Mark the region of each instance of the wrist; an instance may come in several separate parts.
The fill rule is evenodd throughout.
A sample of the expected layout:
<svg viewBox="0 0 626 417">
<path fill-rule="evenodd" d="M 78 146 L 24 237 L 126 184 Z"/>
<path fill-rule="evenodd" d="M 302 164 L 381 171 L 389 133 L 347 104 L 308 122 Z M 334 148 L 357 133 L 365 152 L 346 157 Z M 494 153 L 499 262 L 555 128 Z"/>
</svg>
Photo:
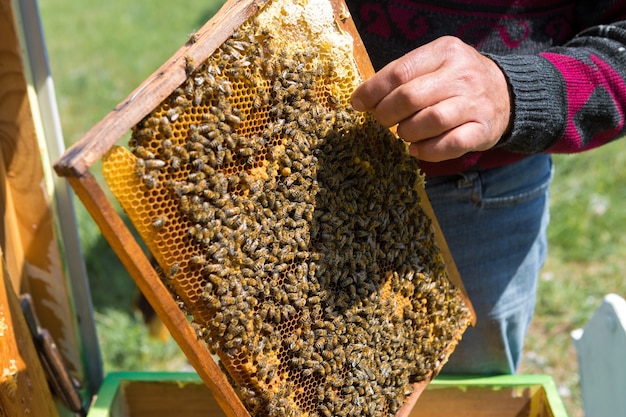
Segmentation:
<svg viewBox="0 0 626 417">
<path fill-rule="evenodd" d="M 502 56 L 486 55 L 496 63 L 502 71 L 507 82 L 510 103 L 509 124 L 497 146 L 518 153 L 531 154 L 543 152 L 556 142 L 563 134 L 565 127 L 566 115 L 562 112 L 567 109 L 566 96 L 562 77 L 550 63 L 540 56 L 526 55 L 510 55 Z"/>
</svg>

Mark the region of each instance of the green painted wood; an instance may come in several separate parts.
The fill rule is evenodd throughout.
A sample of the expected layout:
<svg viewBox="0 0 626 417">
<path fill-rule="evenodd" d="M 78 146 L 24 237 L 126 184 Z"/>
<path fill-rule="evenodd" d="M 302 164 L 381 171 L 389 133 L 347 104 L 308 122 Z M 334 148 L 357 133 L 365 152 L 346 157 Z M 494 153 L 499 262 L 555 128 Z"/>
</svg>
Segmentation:
<svg viewBox="0 0 626 417">
<path fill-rule="evenodd" d="M 201 384 L 203 382 L 196 372 L 144 372 L 121 371 L 119 372 L 110 372 L 105 378 L 98 393 L 96 400 L 92 405 L 87 417 L 110 417 L 109 408 L 114 402 L 118 394 L 120 385 L 122 381 L 135 381 L 139 382 L 146 381 L 150 382 L 155 381 L 178 381 L 182 383 L 192 382 Z"/>
<path fill-rule="evenodd" d="M 518 387 L 541 386 L 545 391 L 549 405 L 554 417 L 568 417 L 568 415 L 554 380 L 550 375 L 538 374 L 506 375 L 482 377 L 462 376 L 440 376 L 432 381 L 429 387 L 441 387 L 445 386 L 468 387 L 472 386 L 477 387 L 490 387 L 494 389 L 501 387 Z"/>
<path fill-rule="evenodd" d="M 450 388 L 456 388 L 460 392 L 466 391 L 471 388 L 483 388 L 487 390 L 500 391 L 511 389 L 522 391 L 526 389 L 539 392 L 545 392 L 546 400 L 552 417 L 568 417 L 564 406 L 552 377 L 548 375 L 507 375 L 503 376 L 481 377 L 465 376 L 461 377 L 439 376 L 430 383 L 426 391 Z M 126 383 L 136 383 L 167 382 L 181 386 L 188 384 L 203 384 L 200 378 L 195 372 L 115 372 L 107 375 L 98 394 L 97 399 L 91 408 L 87 417 L 145 417 L 143 416 L 129 416 L 124 414 L 120 398 L 120 387 Z M 178 401 L 185 402 L 185 395 L 180 395 Z M 420 416 L 419 409 L 410 415 Z M 453 396 L 450 401 L 454 401 Z"/>
</svg>

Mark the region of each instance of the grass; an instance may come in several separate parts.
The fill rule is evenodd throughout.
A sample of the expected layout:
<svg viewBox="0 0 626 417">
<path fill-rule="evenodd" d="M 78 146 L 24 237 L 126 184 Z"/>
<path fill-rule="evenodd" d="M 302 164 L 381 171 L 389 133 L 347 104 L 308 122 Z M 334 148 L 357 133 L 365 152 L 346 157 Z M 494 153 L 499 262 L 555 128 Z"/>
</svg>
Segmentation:
<svg viewBox="0 0 626 417">
<path fill-rule="evenodd" d="M 620 272 L 626 270 L 626 215 L 622 209 L 626 204 L 626 169 L 626 141 L 619 141 L 595 151 L 580 155 L 555 157 L 556 173 L 552 189 L 552 220 L 549 232 L 550 254 L 540 280 L 536 315 L 528 335 L 521 373 L 543 373 L 552 375 L 558 385 L 570 417 L 582 416 L 576 356 L 570 337 L 571 330 L 582 327 L 608 292 L 626 295 L 626 282 Z M 103 0 L 84 2 L 69 0 L 40 0 L 40 8 L 67 146 L 76 141 L 186 41 L 188 34 L 202 25 L 221 6 L 221 0 L 190 0 L 172 8 L 173 2 L 162 0 Z M 138 290 L 81 204 L 76 202 L 77 215 L 96 313 L 96 322 L 106 371 L 121 369 L 176 370 L 185 364 L 174 342 L 164 343 L 152 340 L 132 306 Z"/>
<path fill-rule="evenodd" d="M 540 278 L 536 312 L 526 343 L 525 359 L 520 369 L 521 373 L 544 373 L 552 375 L 559 388 L 570 417 L 583 417 L 576 352 L 573 346 L 570 335 L 571 331 L 584 326 L 605 295 L 612 292 L 624 296 L 626 292 L 626 282 L 623 278 L 623 272 L 626 268 L 626 214 L 623 209 L 626 204 L 626 188 L 622 187 L 626 179 L 626 171 L 614 167 L 623 167 L 626 160 L 626 141 L 620 140 L 593 151 L 577 155 L 559 155 L 555 157 L 555 176 L 551 192 L 551 223 L 548 233 L 550 247 L 548 259 Z"/>
<path fill-rule="evenodd" d="M 134 2 L 101 0 L 82 2 L 67 0 L 40 0 L 39 5 L 55 86 L 66 147 L 75 142 L 186 42 L 190 33 L 197 29 L 221 7 L 222 0 L 186 0 L 183 7 L 171 7 L 174 3 L 162 0 L 142 0 Z M 83 206 L 77 201 L 76 212 L 94 306 L 96 326 L 102 351 L 105 372 L 116 370 L 180 370 L 184 365 L 184 358 L 177 346 L 171 338 L 165 343 L 151 337 L 134 307 L 139 291 Z M 100 177 L 97 164 L 92 171 L 96 177 Z"/>
<path fill-rule="evenodd" d="M 65 137 L 71 144 L 105 115 L 180 47 L 186 42 L 188 34 L 202 25 L 222 4 L 222 0 L 186 0 L 183 7 L 173 7 L 174 3 L 162 0 L 115 1 L 99 0 L 80 2 L 65 0 L 40 0 L 40 8 L 56 87 L 59 92 L 58 97 Z"/>
</svg>

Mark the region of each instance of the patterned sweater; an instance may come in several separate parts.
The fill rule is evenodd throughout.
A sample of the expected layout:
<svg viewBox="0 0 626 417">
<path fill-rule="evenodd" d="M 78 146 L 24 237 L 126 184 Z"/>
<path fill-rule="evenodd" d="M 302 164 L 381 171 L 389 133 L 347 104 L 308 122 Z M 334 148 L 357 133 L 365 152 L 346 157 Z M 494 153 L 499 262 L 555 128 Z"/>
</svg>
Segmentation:
<svg viewBox="0 0 626 417">
<path fill-rule="evenodd" d="M 626 20 L 626 1 L 504 0 L 381 0 L 347 0 L 347 4 L 376 70 L 417 47 L 444 35 L 454 35 L 492 58 L 503 70 L 510 85 L 512 100 L 512 129 L 493 149 L 483 152 L 473 152 L 453 160 L 437 163 L 421 162 L 422 170 L 428 175 L 447 175 L 475 168 L 491 168 L 514 162 L 534 153 L 576 153 L 599 146 L 619 137 L 624 133 L 626 104 Z"/>
</svg>

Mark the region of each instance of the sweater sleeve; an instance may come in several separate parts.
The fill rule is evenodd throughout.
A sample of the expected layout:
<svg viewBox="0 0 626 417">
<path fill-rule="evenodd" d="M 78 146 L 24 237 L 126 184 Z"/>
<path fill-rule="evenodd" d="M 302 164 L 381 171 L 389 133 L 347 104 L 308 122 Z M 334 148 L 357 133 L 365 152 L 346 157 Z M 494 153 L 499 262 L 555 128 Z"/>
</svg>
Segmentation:
<svg viewBox="0 0 626 417">
<path fill-rule="evenodd" d="M 619 137 L 624 133 L 626 108 L 626 21 L 596 26 L 587 29 L 561 47 L 555 47 L 537 55 L 520 56 L 516 55 L 490 56 L 504 71 L 510 84 L 513 107 L 511 130 L 501 140 L 498 146 L 512 152 L 530 154 L 543 152 L 558 153 L 575 153 L 596 147 Z"/>
</svg>

